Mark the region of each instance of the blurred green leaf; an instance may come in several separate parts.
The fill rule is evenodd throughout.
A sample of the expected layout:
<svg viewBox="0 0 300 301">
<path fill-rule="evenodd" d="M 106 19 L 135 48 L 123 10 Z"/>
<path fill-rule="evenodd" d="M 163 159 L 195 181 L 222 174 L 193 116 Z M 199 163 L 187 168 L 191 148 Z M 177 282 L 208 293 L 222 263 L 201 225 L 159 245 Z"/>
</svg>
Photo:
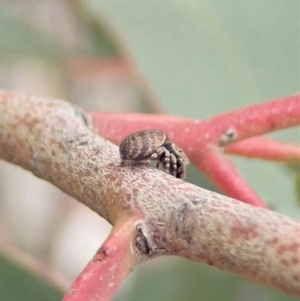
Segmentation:
<svg viewBox="0 0 300 301">
<path fill-rule="evenodd" d="M 293 188 L 293 177 L 291 173 L 287 173 L 285 168 L 281 164 L 265 161 L 238 157 L 234 157 L 234 162 L 247 182 L 254 190 L 258 192 L 261 198 L 265 201 L 268 206 L 276 211 L 294 218 L 300 218 L 300 211 L 295 199 L 295 194 Z"/>
<path fill-rule="evenodd" d="M 4 257 L 0 253 L 0 297 L 1 301 L 59 301 L 63 298 L 63 293 L 59 290 L 48 283 L 43 279 L 15 263 Z"/>
<path fill-rule="evenodd" d="M 161 258 L 149 261 L 138 266 L 129 280 L 133 281 L 132 290 L 128 291 L 128 287 L 122 287 L 114 299 L 114 301 L 182 301 L 186 300 L 191 301 L 203 300 L 208 301 L 230 301 L 234 300 L 249 301 L 295 301 L 300 299 L 293 297 L 279 291 L 262 286 L 245 280 L 230 273 L 209 266 L 173 257 L 171 258 Z"/>
<path fill-rule="evenodd" d="M 115 40 L 113 40 L 110 33 L 110 29 L 106 21 L 107 20 L 100 20 L 94 15 L 88 13 L 88 9 L 84 2 L 82 2 L 79 0 L 71 0 L 69 2 L 69 6 L 76 15 L 79 21 L 80 20 L 82 25 L 88 28 L 89 36 L 89 45 L 88 49 L 85 53 L 86 55 L 99 56 L 105 56 L 107 57 L 120 55 L 120 52 L 118 48 L 115 44 Z"/>
<path fill-rule="evenodd" d="M 87 26 L 89 29 L 89 33 L 87 39 L 75 49 L 71 49 L 62 44 L 59 39 L 56 39 L 54 35 L 51 36 L 44 32 L 27 24 L 24 20 L 13 17 L 8 9 L 0 3 L 0 52 L 8 54 L 36 55 L 53 58 L 60 58 L 76 53 L 84 54 L 87 56 L 107 56 L 116 55 L 116 49 L 104 29 L 85 17 L 84 12 L 78 15 L 82 27 Z"/>
<path fill-rule="evenodd" d="M 202 118 L 254 103 L 260 102 L 276 97 L 292 94 L 299 90 L 299 46 L 299 2 L 280 0 L 229 1 L 169 0 L 164 1 L 156 0 L 147 1 L 143 0 L 88 0 L 83 2 L 89 7 L 90 14 L 102 20 L 108 18 L 122 36 L 123 42 L 127 43 L 134 59 L 149 78 L 168 112 L 174 114 Z"/>
<path fill-rule="evenodd" d="M 62 54 L 62 49 L 58 44 L 53 41 L 21 21 L 16 19 L 11 16 L 8 10 L 6 10 L 4 6 L 0 4 L 0 51 L 11 54 L 11 53 L 22 54 L 39 55 L 51 57 L 56 57 Z"/>
</svg>

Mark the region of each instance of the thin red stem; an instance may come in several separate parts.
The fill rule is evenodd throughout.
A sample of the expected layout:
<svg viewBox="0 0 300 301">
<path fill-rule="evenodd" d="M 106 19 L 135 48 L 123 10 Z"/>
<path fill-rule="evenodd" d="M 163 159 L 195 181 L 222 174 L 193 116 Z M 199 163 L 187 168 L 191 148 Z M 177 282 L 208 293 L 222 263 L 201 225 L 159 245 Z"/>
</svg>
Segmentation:
<svg viewBox="0 0 300 301">
<path fill-rule="evenodd" d="M 217 129 L 221 129 L 221 132 L 229 128 L 237 129 L 237 141 L 247 138 L 260 135 L 285 128 L 296 126 L 300 124 L 300 94 L 295 95 L 255 105 L 217 116 L 208 120 L 213 123 L 213 128 Z"/>
<path fill-rule="evenodd" d="M 238 142 L 231 145 L 226 149 L 226 153 L 231 154 L 239 155 L 251 158 L 257 158 L 274 161 L 285 162 L 296 160 L 300 160 L 300 146 L 282 142 L 277 141 L 267 137 L 260 136 L 247 139 L 243 141 Z"/>
<path fill-rule="evenodd" d="M 151 115 L 131 113 L 132 114 L 110 114 L 98 112 L 91 113 L 96 129 L 110 140 L 118 143 L 127 135 L 135 131 L 147 128 L 157 128 L 165 131 L 169 133 L 171 139 L 178 143 L 183 143 L 187 139 L 195 144 L 205 144 L 210 143 L 219 144 L 221 137 L 227 130 L 232 129 L 236 130 L 237 137 L 233 142 L 260 135 L 277 130 L 295 126 L 300 124 L 300 94 L 248 107 L 207 119 L 201 121 L 185 118 L 156 114 Z"/>
<path fill-rule="evenodd" d="M 193 163 L 214 183 L 218 183 L 218 187 L 220 188 L 222 192 L 229 196 L 243 201 L 257 207 L 266 208 L 266 206 L 261 199 L 257 194 L 245 181 L 233 164 L 229 157 L 220 153 L 217 147 L 214 151 L 208 152 L 203 156 L 194 158 Z"/>
<path fill-rule="evenodd" d="M 135 258 L 130 246 L 133 231 L 130 229 L 133 224 L 132 220 L 129 220 L 119 228 L 115 226 L 112 232 L 92 259 L 75 281 L 64 297 L 63 301 L 107 301 L 111 300 L 135 265 Z"/>
</svg>

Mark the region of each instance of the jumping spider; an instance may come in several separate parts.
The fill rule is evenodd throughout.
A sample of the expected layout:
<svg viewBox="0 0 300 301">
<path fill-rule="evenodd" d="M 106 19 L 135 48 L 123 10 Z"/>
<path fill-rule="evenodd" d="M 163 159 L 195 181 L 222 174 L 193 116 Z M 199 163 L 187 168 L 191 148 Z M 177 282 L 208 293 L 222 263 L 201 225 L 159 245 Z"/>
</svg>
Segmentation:
<svg viewBox="0 0 300 301">
<path fill-rule="evenodd" d="M 120 155 L 122 160 L 141 161 L 157 160 L 157 164 L 156 167 L 158 168 L 161 164 L 166 171 L 167 172 L 175 177 L 183 179 L 185 176 L 185 172 L 186 166 L 189 162 L 188 158 L 182 150 L 178 146 L 171 142 L 167 141 L 167 137 L 165 133 L 159 130 L 149 129 L 151 130 L 145 130 L 134 133 L 124 138 L 120 145 Z"/>
</svg>

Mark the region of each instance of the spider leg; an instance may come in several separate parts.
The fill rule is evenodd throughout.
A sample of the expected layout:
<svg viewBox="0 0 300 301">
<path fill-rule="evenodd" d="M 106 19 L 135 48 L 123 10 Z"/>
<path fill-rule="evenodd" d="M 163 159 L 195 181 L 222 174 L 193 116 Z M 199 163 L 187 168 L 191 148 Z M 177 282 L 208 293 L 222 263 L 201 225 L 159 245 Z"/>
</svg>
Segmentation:
<svg viewBox="0 0 300 301">
<path fill-rule="evenodd" d="M 153 160 L 157 160 L 156 167 L 157 169 L 161 163 L 161 159 L 165 151 L 165 148 L 161 146 L 162 147 L 160 147 L 150 156 L 154 158 Z"/>
<path fill-rule="evenodd" d="M 178 164 L 179 162 L 177 170 L 176 177 L 182 179 L 185 177 L 186 163 L 185 165 L 184 160 L 180 159 L 178 160 Z"/>
<path fill-rule="evenodd" d="M 170 173 L 171 175 L 176 176 L 177 170 L 177 159 L 175 155 L 171 153 L 170 156 L 171 165 L 170 166 Z"/>
<path fill-rule="evenodd" d="M 165 149 L 165 152 L 164 153 L 161 161 L 164 168 L 169 174 L 170 170 L 170 164 L 171 160 L 170 159 L 170 155 L 171 155 L 169 151 Z"/>
<path fill-rule="evenodd" d="M 158 154 L 157 153 L 153 153 L 150 157 L 150 160 L 156 160 L 158 158 Z"/>
<path fill-rule="evenodd" d="M 155 160 L 159 157 L 164 153 L 165 149 L 163 146 L 161 146 L 150 156 L 150 160 Z"/>
<path fill-rule="evenodd" d="M 155 167 L 159 167 L 160 163 L 160 158 L 164 152 L 165 150 L 165 148 L 164 147 L 160 147 L 150 156 L 150 160 L 158 160 L 157 162 L 157 166 Z"/>
</svg>

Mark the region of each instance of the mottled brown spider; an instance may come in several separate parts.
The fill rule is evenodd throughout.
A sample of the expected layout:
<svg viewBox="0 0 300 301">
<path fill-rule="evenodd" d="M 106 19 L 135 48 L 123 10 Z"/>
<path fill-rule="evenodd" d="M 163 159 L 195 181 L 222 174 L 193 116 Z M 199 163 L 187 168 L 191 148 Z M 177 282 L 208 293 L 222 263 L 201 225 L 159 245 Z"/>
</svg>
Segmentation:
<svg viewBox="0 0 300 301">
<path fill-rule="evenodd" d="M 120 145 L 120 155 L 122 160 L 139 161 L 143 162 L 153 160 L 157 160 L 157 169 L 161 163 L 166 172 L 176 177 L 183 179 L 185 176 L 185 172 L 186 166 L 189 162 L 188 158 L 182 150 L 178 146 L 171 142 L 167 141 L 167 135 L 163 131 L 152 129 L 148 130 L 145 130 L 134 133 L 124 138 Z"/>
</svg>

